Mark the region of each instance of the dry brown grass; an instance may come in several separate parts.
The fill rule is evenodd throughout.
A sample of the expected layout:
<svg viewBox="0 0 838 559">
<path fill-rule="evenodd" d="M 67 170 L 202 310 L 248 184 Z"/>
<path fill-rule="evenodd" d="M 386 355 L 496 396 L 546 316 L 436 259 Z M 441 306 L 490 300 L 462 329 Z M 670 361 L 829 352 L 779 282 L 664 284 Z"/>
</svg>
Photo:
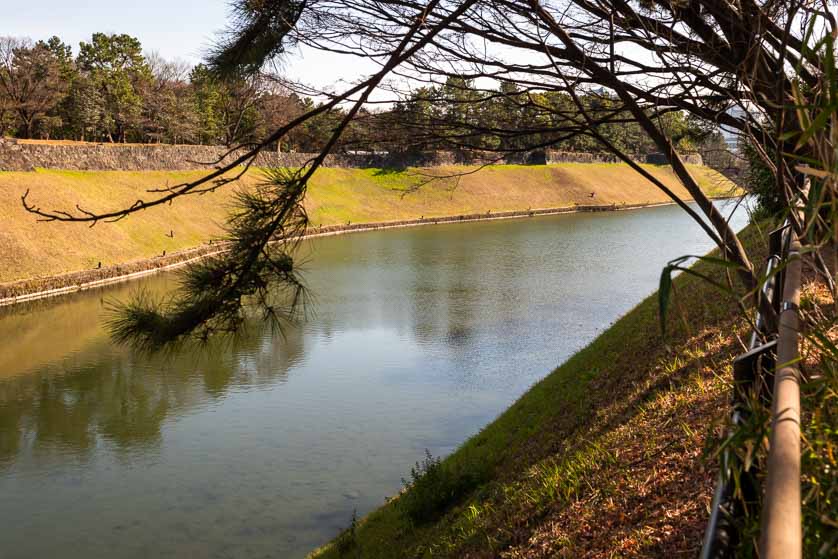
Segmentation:
<svg viewBox="0 0 838 559">
<path fill-rule="evenodd" d="M 237 187 L 229 186 L 214 193 L 183 198 L 171 205 L 145 211 L 115 224 L 102 223 L 91 229 L 83 224 L 40 223 L 22 209 L 20 195 L 30 189 L 30 201 L 45 209 L 69 209 L 78 204 L 92 212 L 129 205 L 140 198 L 148 198 L 147 189 L 163 187 L 202 176 L 202 171 L 161 172 L 39 170 L 35 172 L 0 172 L 0 283 L 96 268 L 100 261 L 104 267 L 199 246 L 224 233 L 222 227 L 231 204 L 234 189 L 250 186 L 259 177 L 256 171 L 249 173 Z M 551 166 L 497 166 L 457 179 L 444 179 L 432 182 L 413 192 L 411 188 L 424 179 L 413 171 L 393 172 L 370 169 L 322 169 L 313 177 L 306 203 L 313 226 L 412 219 L 535 208 L 564 207 L 579 204 L 628 204 L 665 202 L 667 197 L 626 166 L 613 164 L 564 164 Z M 705 188 L 714 195 L 725 193 L 732 185 L 704 167 L 693 168 Z M 686 194 L 666 167 L 649 167 L 678 193 Z M 435 173 L 463 172 L 464 167 L 433 169 Z"/>
<path fill-rule="evenodd" d="M 50 276 L 66 272 L 94 269 L 100 261 L 104 267 L 140 258 L 149 258 L 203 244 L 211 237 L 219 235 L 226 214 L 225 205 L 231 201 L 229 192 L 193 197 L 171 206 L 147 211 L 116 223 L 102 223 L 92 228 L 84 224 L 39 223 L 22 208 L 20 195 L 29 188 L 32 201 L 46 209 L 73 208 L 77 203 L 92 211 L 130 204 L 144 195 L 144 190 L 153 186 L 163 186 L 192 177 L 195 173 L 181 172 L 92 172 L 40 171 L 32 173 L 0 173 L 0 281 L 4 282 L 27 278 Z M 175 237 L 166 236 L 173 232 Z"/>
</svg>

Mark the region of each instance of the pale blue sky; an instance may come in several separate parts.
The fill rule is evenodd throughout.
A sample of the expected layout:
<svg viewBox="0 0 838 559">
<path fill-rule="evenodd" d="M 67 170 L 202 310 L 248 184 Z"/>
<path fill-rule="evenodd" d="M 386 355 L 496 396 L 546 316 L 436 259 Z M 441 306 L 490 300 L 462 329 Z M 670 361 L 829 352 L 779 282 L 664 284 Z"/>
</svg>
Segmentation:
<svg viewBox="0 0 838 559">
<path fill-rule="evenodd" d="M 195 62 L 200 60 L 202 52 L 211 41 L 215 31 L 223 29 L 227 20 L 227 2 L 223 0 L 147 0 L 137 1 L 89 0 L 70 1 L 64 0 L 32 0 L 14 3 L 14 9 L 4 9 L 0 24 L 0 35 L 19 36 L 43 39 L 56 34 L 77 50 L 79 41 L 86 40 L 95 32 L 125 33 L 138 37 L 142 42 L 145 50 L 156 50 L 168 58 L 180 58 Z"/>
<path fill-rule="evenodd" d="M 58 35 L 78 53 L 78 42 L 89 39 L 94 32 L 125 33 L 139 38 L 145 51 L 156 51 L 168 59 L 181 59 L 194 63 L 199 62 L 217 31 L 224 29 L 228 20 L 228 0 L 146 0 L 136 1 L 114 0 L 25 0 L 14 4 L 14 9 L 3 9 L 0 19 L 0 36 L 28 37 L 36 40 Z M 344 57 L 309 51 L 288 57 L 283 68 L 288 77 L 322 88 L 335 84 L 342 79 L 351 80 L 372 69 L 371 65 Z M 13 0 L 0 0 L 1 6 Z"/>
</svg>

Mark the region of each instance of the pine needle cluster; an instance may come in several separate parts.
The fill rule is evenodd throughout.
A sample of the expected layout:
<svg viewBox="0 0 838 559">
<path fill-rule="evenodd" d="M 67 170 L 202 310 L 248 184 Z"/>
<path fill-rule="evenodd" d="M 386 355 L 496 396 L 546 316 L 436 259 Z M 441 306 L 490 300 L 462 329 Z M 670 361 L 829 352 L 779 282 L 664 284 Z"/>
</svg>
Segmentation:
<svg viewBox="0 0 838 559">
<path fill-rule="evenodd" d="M 125 304 L 116 305 L 109 326 L 114 340 L 144 351 L 157 351 L 191 338 L 206 341 L 212 334 L 235 334 L 243 328 L 249 309 L 256 309 L 265 320 L 278 327 L 298 318 L 306 299 L 306 289 L 299 275 L 292 255 L 309 222 L 302 203 L 305 187 L 301 170 L 271 169 L 264 171 L 265 179 L 253 189 L 240 191 L 237 195 L 237 209 L 228 222 L 228 251 L 190 266 L 181 274 L 179 291 L 167 299 L 157 300 L 145 295 L 137 297 Z"/>
</svg>

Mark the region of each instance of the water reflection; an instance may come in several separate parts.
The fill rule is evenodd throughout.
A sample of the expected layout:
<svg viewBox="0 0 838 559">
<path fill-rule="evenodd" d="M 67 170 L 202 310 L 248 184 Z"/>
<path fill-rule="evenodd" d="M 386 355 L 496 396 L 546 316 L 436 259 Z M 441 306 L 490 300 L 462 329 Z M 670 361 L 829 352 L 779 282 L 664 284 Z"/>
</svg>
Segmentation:
<svg viewBox="0 0 838 559">
<path fill-rule="evenodd" d="M 305 338 L 300 328 L 283 330 L 281 343 L 276 343 L 273 333 L 254 320 L 236 339 L 198 346 L 189 346 L 171 354 L 149 356 L 114 347 L 108 341 L 103 328 L 108 300 L 127 297 L 137 290 L 136 286 L 122 286 L 107 292 L 78 294 L 65 301 L 42 301 L 6 314 L 0 321 L 0 335 L 16 330 L 13 344 L 4 344 L 0 358 L 6 378 L 0 377 L 0 466 L 12 463 L 14 458 L 26 448 L 43 459 L 51 453 L 83 460 L 96 450 L 100 440 L 109 443 L 117 452 L 148 451 L 160 443 L 162 425 L 168 417 L 221 398 L 232 388 L 271 385 L 284 382 L 289 370 L 303 358 Z M 172 287 L 172 276 L 147 280 L 142 287 L 145 291 L 162 292 Z"/>
<path fill-rule="evenodd" d="M 257 321 L 239 339 L 152 358 L 111 346 L 102 328 L 106 299 L 126 297 L 141 284 L 130 284 L 1 312 L 0 336 L 13 342 L 0 347 L 0 526 L 0 557 L 62 557 L 301 556 L 345 526 L 355 508 L 362 515 L 395 491 L 409 467 L 428 448 L 437 455 L 448 452 L 492 418 L 533 383 L 653 290 L 661 268 L 672 256 L 709 249 L 700 232 L 675 207 L 643 211 L 550 217 L 516 221 L 434 226 L 322 239 L 304 246 L 311 256 L 305 276 L 316 301 L 312 319 L 280 337 Z M 143 288 L 160 294 L 173 288 L 171 275 L 142 281 Z"/>
</svg>

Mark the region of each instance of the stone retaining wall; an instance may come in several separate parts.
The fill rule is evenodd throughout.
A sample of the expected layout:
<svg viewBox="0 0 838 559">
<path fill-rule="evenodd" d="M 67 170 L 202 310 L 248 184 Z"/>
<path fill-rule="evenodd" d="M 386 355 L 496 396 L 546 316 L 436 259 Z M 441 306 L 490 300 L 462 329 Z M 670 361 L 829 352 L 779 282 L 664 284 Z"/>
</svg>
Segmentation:
<svg viewBox="0 0 838 559">
<path fill-rule="evenodd" d="M 105 267 L 0 284 L 0 307 L 62 295 L 138 278 L 161 271 L 176 268 L 197 260 L 219 254 L 228 249 L 229 244 L 223 240 L 163 256 L 132 261 Z M 655 203 L 596 205 L 582 205 L 576 204 L 572 206 L 456 215 L 393 221 L 365 223 L 351 223 L 310 228 L 304 237 L 309 238 L 375 230 L 416 226 L 531 217 L 566 213 L 616 211 L 670 205 L 671 202 Z"/>
<path fill-rule="evenodd" d="M 652 154 L 648 154 L 645 158 L 646 163 L 658 165 L 663 165 L 668 164 L 667 158 L 661 153 L 654 153 Z M 684 162 L 688 164 L 703 165 L 703 159 L 701 153 L 690 153 L 686 154 L 681 154 L 681 157 Z"/>
<path fill-rule="evenodd" d="M 546 150 L 546 164 L 567 163 L 619 163 L 622 161 L 615 156 L 610 154 L 594 153 L 587 153 L 571 152 L 555 150 Z"/>
<path fill-rule="evenodd" d="M 243 149 L 231 151 L 223 146 L 145 144 L 42 143 L 0 139 L 0 171 L 30 171 L 36 168 L 75 170 L 113 170 L 136 171 L 172 170 L 202 170 L 229 163 L 246 153 Z M 362 168 L 402 168 L 410 166 L 434 166 L 456 164 L 453 152 L 435 152 L 412 154 L 332 154 L 327 156 L 324 166 L 329 167 Z M 267 167 L 301 167 L 317 155 L 310 153 L 282 153 L 266 150 L 258 155 L 255 165 Z"/>
<path fill-rule="evenodd" d="M 606 153 L 588 153 L 570 152 L 555 150 L 547 150 L 545 159 L 547 164 L 565 163 L 619 163 L 623 162 L 617 156 Z M 631 158 L 634 162 L 661 165 L 668 163 L 665 156 L 661 153 L 653 153 L 645 155 L 632 155 Z M 703 165 L 703 160 L 701 154 L 697 153 L 689 153 L 680 155 L 685 163 L 699 165 Z"/>
<path fill-rule="evenodd" d="M 75 170 L 114 170 L 137 171 L 174 170 L 203 170 L 232 162 L 244 154 L 244 150 L 231 150 L 222 146 L 148 144 L 106 144 L 61 142 L 51 143 L 21 141 L 0 138 L 0 171 L 30 171 L 36 168 Z M 580 163 L 618 163 L 618 159 L 613 155 L 569 152 L 554 150 L 540 150 L 532 153 L 510 154 L 498 161 L 499 154 L 493 153 L 437 151 L 419 153 L 341 153 L 328 155 L 323 166 L 343 168 L 384 168 L 431 167 L 449 165 L 488 164 L 499 162 L 523 164 Z M 316 156 L 311 153 L 281 153 L 273 151 L 264 151 L 257 157 L 255 165 L 265 167 L 301 167 Z M 659 153 L 639 158 L 645 162 L 658 164 L 665 162 Z M 684 156 L 688 163 L 701 164 L 700 154 Z"/>
</svg>

